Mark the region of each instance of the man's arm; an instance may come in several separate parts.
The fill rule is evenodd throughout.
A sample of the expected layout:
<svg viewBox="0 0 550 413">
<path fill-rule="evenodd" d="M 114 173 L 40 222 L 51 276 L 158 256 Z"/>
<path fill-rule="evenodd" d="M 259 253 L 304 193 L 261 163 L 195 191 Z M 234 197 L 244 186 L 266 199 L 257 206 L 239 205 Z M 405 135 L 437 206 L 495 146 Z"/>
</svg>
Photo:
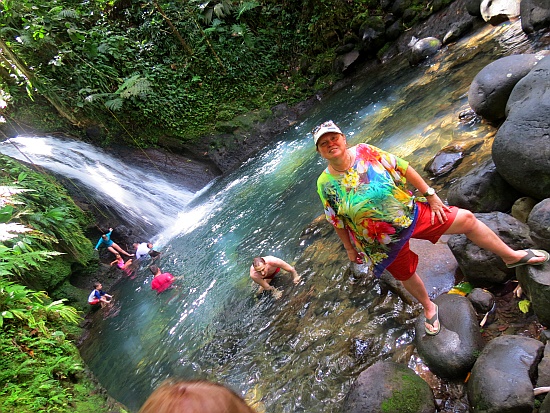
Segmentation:
<svg viewBox="0 0 550 413">
<path fill-rule="evenodd" d="M 265 257 L 266 262 L 267 262 L 271 265 L 281 268 L 286 271 L 291 273 L 293 276 L 293 280 L 296 285 L 299 282 L 301 278 L 298 274 L 295 268 L 283 260 L 279 258 L 272 256 L 267 256 L 269 257 Z"/>
<path fill-rule="evenodd" d="M 350 261 L 355 262 L 360 264 L 364 263 L 361 257 L 355 248 L 352 244 L 347 229 L 343 228 L 336 228 L 335 226 L 335 230 L 343 245 L 346 250 L 348 257 Z"/>
<path fill-rule="evenodd" d="M 437 194 L 426 196 L 426 198 L 432 210 L 431 217 L 431 223 L 434 224 L 435 217 L 437 217 L 441 224 L 448 220 L 444 212 L 449 212 L 450 208 L 444 204 Z M 413 186 L 422 194 L 426 193 L 429 187 L 429 186 L 420 175 L 413 167 L 409 165 L 406 172 L 405 177 L 409 183 Z"/>
<path fill-rule="evenodd" d="M 265 291 L 274 290 L 275 288 L 269 284 L 266 280 L 261 277 L 257 275 L 253 267 L 254 266 L 251 266 L 250 271 L 250 276 L 254 282 L 260 285 Z"/>
</svg>

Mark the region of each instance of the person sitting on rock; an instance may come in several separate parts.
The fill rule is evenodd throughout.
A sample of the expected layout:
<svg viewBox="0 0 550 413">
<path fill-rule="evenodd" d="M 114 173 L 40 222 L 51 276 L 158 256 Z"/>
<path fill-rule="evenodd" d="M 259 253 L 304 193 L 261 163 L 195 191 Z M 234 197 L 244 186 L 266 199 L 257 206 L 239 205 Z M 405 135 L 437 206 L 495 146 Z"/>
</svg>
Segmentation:
<svg viewBox="0 0 550 413">
<path fill-rule="evenodd" d="M 96 251 L 102 246 L 106 247 L 109 251 L 116 255 L 118 253 L 124 254 L 129 257 L 133 256 L 133 254 L 130 254 L 124 250 L 117 244 L 110 239 L 113 229 L 109 227 L 109 232 L 103 234 L 100 238 L 95 248 Z"/>
</svg>

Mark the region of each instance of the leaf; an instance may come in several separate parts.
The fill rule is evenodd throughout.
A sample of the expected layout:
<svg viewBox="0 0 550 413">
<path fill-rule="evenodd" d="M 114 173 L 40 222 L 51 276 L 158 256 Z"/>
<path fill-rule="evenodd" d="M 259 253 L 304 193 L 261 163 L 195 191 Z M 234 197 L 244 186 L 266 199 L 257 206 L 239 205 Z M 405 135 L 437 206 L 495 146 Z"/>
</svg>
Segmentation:
<svg viewBox="0 0 550 413">
<path fill-rule="evenodd" d="M 530 301 L 525 299 L 518 302 L 518 306 L 521 312 L 525 314 L 529 312 L 529 310 L 531 303 Z"/>
<path fill-rule="evenodd" d="M 0 223 L 7 223 L 12 217 L 14 209 L 12 206 L 8 205 L 0 209 Z"/>
</svg>

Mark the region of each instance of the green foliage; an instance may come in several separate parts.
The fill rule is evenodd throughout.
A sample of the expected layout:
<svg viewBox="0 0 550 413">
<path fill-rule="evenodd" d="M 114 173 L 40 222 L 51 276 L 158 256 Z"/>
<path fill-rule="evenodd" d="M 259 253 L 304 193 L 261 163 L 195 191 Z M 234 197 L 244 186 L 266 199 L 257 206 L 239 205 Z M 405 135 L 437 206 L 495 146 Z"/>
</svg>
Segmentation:
<svg viewBox="0 0 550 413">
<path fill-rule="evenodd" d="M 526 314 L 529 312 L 531 303 L 529 300 L 525 299 L 518 302 L 518 306 L 521 312 L 525 314 Z"/>
<path fill-rule="evenodd" d="M 0 173 L 0 185 L 15 185 L 25 191 L 19 191 L 11 202 L 14 203 L 11 220 L 28 227 L 33 230 L 19 235 L 17 239 L 4 246 L 12 249 L 15 259 L 24 259 L 19 254 L 28 252 L 28 258 L 32 260 L 29 265 L 25 265 L 21 268 L 26 271 L 38 262 L 44 262 L 45 258 L 58 254 L 66 254 L 63 259 L 85 265 L 93 258 L 90 252 L 93 248 L 90 241 L 86 238 L 82 230 L 87 226 L 91 219 L 82 212 L 74 203 L 63 188 L 57 184 L 49 176 L 36 173 L 19 163 L 5 156 L 0 156 L 3 167 Z M 53 252 L 43 253 L 47 249 L 55 250 Z"/>
<path fill-rule="evenodd" d="M 112 136 L 121 137 L 136 146 L 155 145 L 163 134 L 189 141 L 213 132 L 216 122 L 231 120 L 227 114 L 236 116 L 284 102 L 291 104 L 311 96 L 314 91 L 331 85 L 340 75 L 333 68 L 334 49 L 357 34 L 357 29 L 366 23 L 379 24 L 384 21 L 384 13 L 379 0 L 340 1 L 334 0 L 288 2 L 284 0 L 193 0 L 186 2 L 167 0 L 117 2 L 113 1 L 75 2 L 71 0 L 5 1 L 0 16 L 1 37 L 35 77 L 25 76 L 23 65 L 9 65 L 10 58 L 0 61 L 0 66 L 11 75 L 4 79 L 6 87 L 15 80 L 19 87 L 9 86 L 15 104 L 23 100 L 23 87 L 32 95 L 39 93 L 67 108 L 64 115 L 83 124 L 89 119 L 103 124 Z M 412 3 L 422 19 L 429 10 L 431 2 L 420 0 Z"/>
<path fill-rule="evenodd" d="M 43 270 L 47 259 L 54 255 L 60 260 L 60 254 L 45 250 L 39 239 L 54 239 L 56 232 L 51 226 L 63 226 L 61 220 L 67 219 L 67 225 L 75 229 L 78 222 L 61 206 L 46 208 L 46 213 L 40 214 L 33 211 L 25 201 L 29 200 L 34 205 L 40 205 L 39 200 L 33 198 L 35 190 L 12 186 L 0 186 L 0 351 L 3 356 L 0 360 L 0 412 L 90 412 L 113 411 L 104 398 L 92 394 L 93 386 L 84 374 L 84 368 L 76 347 L 67 339 L 68 325 L 77 325 L 82 318 L 75 309 L 64 304 L 64 299 L 52 301 L 44 291 L 35 291 L 6 278 L 25 278 L 30 269 Z M 32 186 L 30 178 L 34 173 L 21 170 L 13 163 L 5 162 L 2 179 Z M 46 232 L 28 228 L 22 221 L 23 216 Z M 56 271 L 61 272 L 59 265 L 66 267 L 68 263 L 58 260 Z M 50 195 L 54 198 L 43 197 L 59 201 L 59 197 Z M 40 177 L 36 174 L 35 178 L 40 182 Z"/>
</svg>

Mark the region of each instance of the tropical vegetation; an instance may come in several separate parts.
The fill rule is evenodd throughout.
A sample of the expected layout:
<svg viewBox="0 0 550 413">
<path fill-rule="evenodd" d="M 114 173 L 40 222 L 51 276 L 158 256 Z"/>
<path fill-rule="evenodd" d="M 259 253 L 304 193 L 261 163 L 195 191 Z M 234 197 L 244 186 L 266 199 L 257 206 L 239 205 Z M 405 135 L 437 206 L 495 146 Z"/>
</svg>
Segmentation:
<svg viewBox="0 0 550 413">
<path fill-rule="evenodd" d="M 74 342 L 79 332 L 77 326 L 81 319 L 79 312 L 73 307 L 65 304 L 65 299 L 51 299 L 47 292 L 30 289 L 27 285 L 45 285 L 53 289 L 56 285 L 50 278 L 43 280 L 43 273 L 49 273 L 52 266 L 57 270 L 62 267 L 59 263 L 86 265 L 95 258 L 85 251 L 92 250 L 91 243 L 84 236 L 81 225 L 87 220 L 62 189 L 47 176 L 39 174 L 5 157 L 0 157 L 3 166 L 0 172 L 0 349 L 2 356 L 0 363 L 0 412 L 77 412 L 106 411 L 112 407 L 103 396 L 97 393 L 97 385 L 89 378 Z"/>
<path fill-rule="evenodd" d="M 352 41 L 360 45 L 358 34 L 365 25 L 384 26 L 393 2 L 381 0 L 300 0 L 92 0 L 84 2 L 72 0 L 5 0 L 0 5 L 0 99 L 11 103 L 12 109 L 4 114 L 6 121 L 39 124 L 43 129 L 61 127 L 47 108 L 52 108 L 72 125 L 81 128 L 95 124 L 105 132 L 103 144 L 122 138 L 132 145 L 156 145 L 163 136 L 187 142 L 223 129 L 224 124 L 241 114 L 270 107 L 283 102 L 291 104 L 310 96 L 340 76 L 333 66 L 336 49 Z M 405 2 L 413 15 L 424 16 L 440 1 L 414 0 Z M 34 107 L 28 99 L 39 103 Z"/>
</svg>

